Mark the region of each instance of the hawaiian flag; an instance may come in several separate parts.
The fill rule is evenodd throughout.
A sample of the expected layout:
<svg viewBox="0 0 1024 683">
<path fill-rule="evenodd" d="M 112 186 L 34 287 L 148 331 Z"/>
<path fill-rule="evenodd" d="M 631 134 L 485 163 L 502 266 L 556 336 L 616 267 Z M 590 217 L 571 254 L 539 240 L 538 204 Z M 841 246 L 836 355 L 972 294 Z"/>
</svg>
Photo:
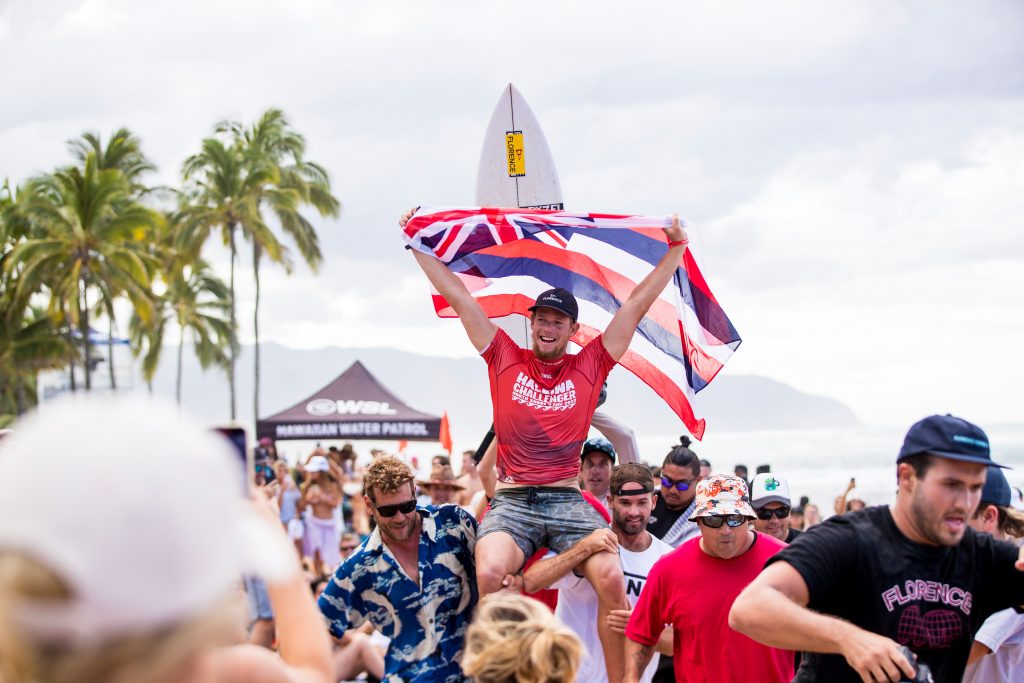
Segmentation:
<svg viewBox="0 0 1024 683">
<path fill-rule="evenodd" d="M 664 229 L 671 225 L 671 217 L 571 213 L 546 209 L 448 208 L 420 208 L 403 230 L 408 247 L 436 256 L 464 282 L 490 318 L 518 314 L 525 316 L 539 294 L 556 286 L 572 291 L 579 304 L 579 328 L 572 340 L 582 346 L 600 334 L 637 284 L 652 270 L 668 249 Z M 620 363 L 641 379 L 669 404 L 696 439 L 702 438 L 706 422 L 695 415 L 692 398 L 714 378 L 742 340 L 713 295 L 700 270 L 692 239 L 671 282 L 655 301 L 640 325 Z M 448 303 L 436 292 L 433 297 L 436 313 L 442 317 L 458 317 Z"/>
</svg>

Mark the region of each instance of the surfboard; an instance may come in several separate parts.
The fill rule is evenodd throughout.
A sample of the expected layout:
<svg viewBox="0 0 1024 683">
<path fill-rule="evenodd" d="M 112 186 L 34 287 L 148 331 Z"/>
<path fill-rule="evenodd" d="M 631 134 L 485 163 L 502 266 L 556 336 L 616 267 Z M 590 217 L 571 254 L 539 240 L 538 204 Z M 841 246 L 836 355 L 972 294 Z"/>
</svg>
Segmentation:
<svg viewBox="0 0 1024 683">
<path fill-rule="evenodd" d="M 475 202 L 479 206 L 555 209 L 564 210 L 562 193 L 553 157 L 537 117 L 513 84 L 509 83 L 498 100 L 485 133 L 477 174 Z M 640 459 L 633 430 L 608 416 L 595 412 L 594 426 L 612 442 L 622 462 L 636 462 Z M 519 314 L 493 319 L 522 348 L 529 347 L 529 320 Z M 493 428 L 480 445 L 475 455 L 478 464 L 494 435 Z"/>
<path fill-rule="evenodd" d="M 561 189 L 553 158 L 544 133 L 536 116 L 519 91 L 510 82 L 502 93 L 494 109 L 484 136 L 476 180 L 476 203 L 481 206 L 564 209 Z"/>
<path fill-rule="evenodd" d="M 561 189 L 554 161 L 544 133 L 536 116 L 519 91 L 510 82 L 502 92 L 494 109 L 485 133 L 477 171 L 475 202 L 478 206 L 564 209 Z M 527 347 L 529 338 L 527 320 L 521 316 L 513 315 L 493 320 L 522 347 Z"/>
</svg>

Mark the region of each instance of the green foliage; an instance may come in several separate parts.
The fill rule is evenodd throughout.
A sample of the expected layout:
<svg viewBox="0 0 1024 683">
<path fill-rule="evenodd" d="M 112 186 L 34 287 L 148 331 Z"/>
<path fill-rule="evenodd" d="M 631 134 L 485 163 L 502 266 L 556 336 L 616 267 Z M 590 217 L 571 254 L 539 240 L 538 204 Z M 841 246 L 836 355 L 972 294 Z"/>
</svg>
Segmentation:
<svg viewBox="0 0 1024 683">
<path fill-rule="evenodd" d="M 281 238 L 285 236 L 295 245 L 304 261 L 315 271 L 322 259 L 318 236 L 312 223 L 300 211 L 308 205 L 322 216 L 338 216 L 341 203 L 331 194 L 328 176 L 322 167 L 304 159 L 305 139 L 291 128 L 283 112 L 271 108 L 249 127 L 237 121 L 224 121 L 215 126 L 214 135 L 203 140 L 200 152 L 186 159 L 182 172 L 185 183 L 183 210 L 184 222 L 177 247 L 197 256 L 212 233 L 218 232 L 231 251 L 230 300 L 230 320 L 235 328 L 234 269 L 237 252 L 236 233 L 252 245 L 256 300 L 254 308 L 254 322 L 256 351 L 254 417 L 258 419 L 259 364 L 259 271 L 263 257 L 282 265 L 289 274 L 294 266 L 290 251 Z M 228 363 L 231 418 L 236 416 L 234 382 L 235 349 Z"/>
<path fill-rule="evenodd" d="M 252 244 L 258 306 L 259 269 L 263 258 L 293 271 L 292 248 L 314 270 L 322 259 L 317 231 L 303 211 L 310 207 L 322 216 L 337 216 L 340 208 L 323 167 L 304 159 L 305 141 L 278 109 L 269 109 L 251 126 L 222 121 L 182 166 L 183 190 L 152 187 L 145 180 L 156 168 L 142 151 L 141 140 L 126 128 L 117 129 L 105 142 L 97 132 L 87 132 L 67 143 L 74 163 L 32 178 L 13 188 L 7 180 L 0 187 L 0 424 L 34 405 L 37 371 L 84 366 L 85 388 L 91 388 L 90 323 L 105 318 L 110 335 L 116 333 L 118 301 L 129 301 L 132 311 L 127 330 L 133 355 L 141 358 L 143 377 L 151 383 L 166 339 L 178 337 L 178 397 L 183 346 L 191 343 L 202 367 L 227 367 L 234 397 L 233 361 L 238 349 L 234 304 L 235 236 Z M 214 233 L 232 250 L 230 281 L 226 285 L 202 258 L 203 246 Z M 156 202 L 170 192 L 177 197 L 178 209 L 172 213 L 156 209 Z"/>
</svg>

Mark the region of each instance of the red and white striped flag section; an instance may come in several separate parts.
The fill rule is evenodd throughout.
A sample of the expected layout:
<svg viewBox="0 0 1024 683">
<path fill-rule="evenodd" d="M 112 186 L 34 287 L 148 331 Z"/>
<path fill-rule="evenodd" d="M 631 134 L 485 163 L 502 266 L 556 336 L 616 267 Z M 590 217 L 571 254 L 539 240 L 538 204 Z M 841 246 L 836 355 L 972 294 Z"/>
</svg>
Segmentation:
<svg viewBox="0 0 1024 683">
<path fill-rule="evenodd" d="M 592 214 L 527 209 L 424 207 L 406 224 L 403 235 L 410 248 L 439 257 L 463 281 L 490 318 L 516 313 L 526 316 L 539 293 L 557 286 L 572 292 L 579 302 L 579 329 L 572 341 L 582 346 L 601 333 L 636 285 L 651 271 L 668 249 L 663 229 L 671 226 L 671 217 Z M 699 269 L 692 238 L 673 279 L 652 306 L 640 325 L 620 363 L 641 379 L 666 401 L 698 440 L 704 435 L 705 421 L 694 414 L 692 398 L 714 378 L 742 340 L 716 300 Z M 432 299 L 439 317 L 458 317 L 454 310 L 436 291 Z"/>
</svg>

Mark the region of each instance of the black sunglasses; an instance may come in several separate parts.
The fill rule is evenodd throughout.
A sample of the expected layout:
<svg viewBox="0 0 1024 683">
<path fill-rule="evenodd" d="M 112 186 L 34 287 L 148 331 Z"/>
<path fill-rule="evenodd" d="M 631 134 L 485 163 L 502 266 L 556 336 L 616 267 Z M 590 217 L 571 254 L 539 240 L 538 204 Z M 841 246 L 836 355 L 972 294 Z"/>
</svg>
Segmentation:
<svg viewBox="0 0 1024 683">
<path fill-rule="evenodd" d="M 787 506 L 771 509 L 763 508 L 756 510 L 757 517 L 762 520 L 770 520 L 774 514 L 774 516 L 779 519 L 784 519 L 790 515 L 791 508 Z"/>
<path fill-rule="evenodd" d="M 661 483 L 663 487 L 668 488 L 674 487 L 679 491 L 685 491 L 692 485 L 691 482 L 682 480 L 676 481 L 663 475 L 661 477 Z"/>
<path fill-rule="evenodd" d="M 730 515 L 717 515 L 703 516 L 699 518 L 701 523 L 710 528 L 716 529 L 721 527 L 724 523 L 731 528 L 737 528 L 748 522 L 746 516 L 736 514 Z"/>
<path fill-rule="evenodd" d="M 377 506 L 379 505 L 374 504 L 374 508 L 381 517 L 388 518 L 395 516 L 399 512 L 406 514 L 412 513 L 416 506 L 416 499 L 411 499 L 401 503 Z"/>
</svg>

